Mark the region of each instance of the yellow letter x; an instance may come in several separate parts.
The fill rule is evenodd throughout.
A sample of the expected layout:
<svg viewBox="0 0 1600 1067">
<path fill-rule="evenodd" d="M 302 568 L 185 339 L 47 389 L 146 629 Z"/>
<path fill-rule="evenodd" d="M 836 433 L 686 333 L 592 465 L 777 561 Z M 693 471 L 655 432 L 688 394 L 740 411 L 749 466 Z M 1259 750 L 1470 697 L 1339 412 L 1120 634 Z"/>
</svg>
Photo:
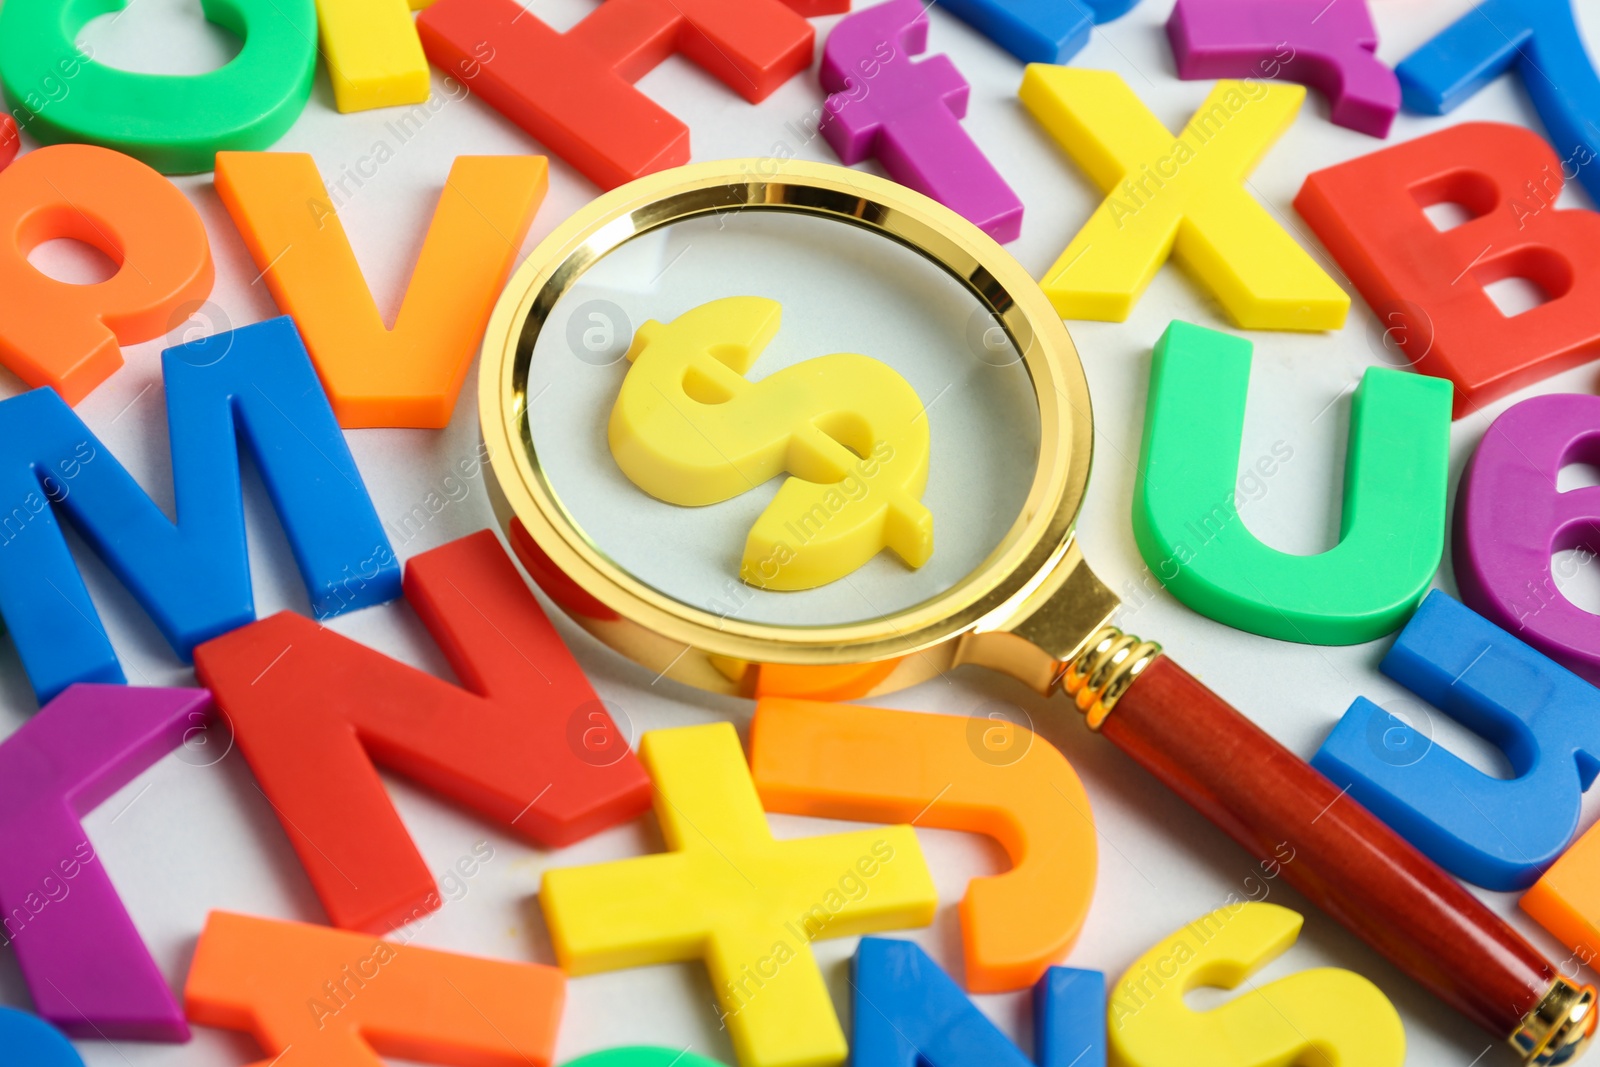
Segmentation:
<svg viewBox="0 0 1600 1067">
<path fill-rule="evenodd" d="M 1349 297 L 1241 186 L 1266 150 L 1292 122 L 1307 91 L 1301 86 L 1234 81 L 1220 81 L 1176 139 L 1113 72 L 1035 64 L 1028 66 L 1019 96 L 1032 114 L 1107 194 L 1106 199 L 1041 282 L 1044 290 L 1063 318 L 1124 321 L 1160 266 L 1174 253 L 1207 284 L 1237 325 L 1242 328 L 1311 330 L 1340 329 L 1349 310 Z"/>
<path fill-rule="evenodd" d="M 845 1060 L 848 1047 L 809 945 L 812 940 L 859 935 L 891 928 L 927 925 L 934 916 L 937 894 L 911 827 L 885 827 L 827 837 L 778 841 L 771 835 L 734 728 L 728 722 L 651 732 L 643 737 L 640 753 L 657 787 L 655 809 L 669 852 L 587 867 L 549 870 L 539 893 L 560 965 L 572 975 L 704 958 L 740 1063 L 747 1067 L 827 1067 Z"/>
</svg>

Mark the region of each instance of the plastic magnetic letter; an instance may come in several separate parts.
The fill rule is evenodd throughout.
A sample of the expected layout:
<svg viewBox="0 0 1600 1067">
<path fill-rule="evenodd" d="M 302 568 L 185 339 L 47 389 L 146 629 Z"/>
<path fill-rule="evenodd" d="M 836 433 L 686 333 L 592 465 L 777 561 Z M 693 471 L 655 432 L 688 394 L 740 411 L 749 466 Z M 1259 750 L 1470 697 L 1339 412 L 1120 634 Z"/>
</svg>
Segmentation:
<svg viewBox="0 0 1600 1067">
<path fill-rule="evenodd" d="M 452 166 L 393 329 L 387 328 L 367 286 L 338 215 L 309 155 L 294 153 L 218 153 L 215 184 L 277 304 L 297 322 L 341 426 L 442 428 L 448 424 L 464 377 L 481 340 L 491 309 L 505 282 L 547 186 L 547 160 L 532 156 L 458 157 Z"/>
<path fill-rule="evenodd" d="M 1268 148 L 1291 124 L 1305 96 L 1304 87 L 1255 81 L 1219 81 L 1181 133 L 1174 138 L 1115 72 L 1030 64 L 1019 92 L 1024 105 L 1107 196 L 1040 283 L 1062 318 L 1124 321 L 1163 263 L 1175 256 L 1214 294 L 1236 326 L 1249 329 L 1332 330 L 1343 326 L 1350 298 L 1242 185 Z"/>
<path fill-rule="evenodd" d="M 1422 373 L 1448 378 L 1455 384 L 1457 418 L 1541 379 L 1593 359 L 1600 331 L 1592 309 L 1600 298 L 1600 215 L 1586 210 L 1553 207 L 1568 173 L 1549 146 L 1533 131 L 1508 124 L 1467 122 L 1310 174 L 1294 203 L 1387 329 L 1387 339 Z M 1547 298 L 1545 303 L 1507 318 L 1484 287 L 1513 277 L 1531 281 Z M 1441 233 L 1423 209 L 1454 202 L 1469 211 L 1471 219 Z"/>
<path fill-rule="evenodd" d="M 127 0 L 10 0 L 0 10 L 0 87 L 32 136 L 41 143 L 80 142 L 122 151 L 169 175 L 210 171 L 217 151 L 264 149 L 276 141 L 295 123 L 309 99 L 317 54 L 317 23 L 313 0 L 202 0 L 201 9 L 208 20 L 244 41 L 237 55 L 224 66 L 206 73 L 182 76 L 132 73 L 83 56 L 76 43 L 79 33 L 95 17 L 127 9 Z M 63 84 L 68 90 L 51 97 L 43 87 Z"/>
<path fill-rule="evenodd" d="M 766 811 L 842 819 L 899 822 L 985 834 L 1001 843 L 1014 867 L 1004 874 L 973 879 L 960 906 L 967 988 L 981 994 L 1030 987 L 1071 949 L 1085 921 L 1094 892 L 1097 867 L 1097 839 L 1089 799 L 1074 769 L 1052 744 L 1004 718 L 937 715 L 767 697 L 759 702 L 750 730 L 752 775 Z"/>
<path fill-rule="evenodd" d="M 610 415 L 608 437 L 613 457 L 630 480 L 653 497 L 679 506 L 701 506 L 737 497 L 785 472 L 791 473 L 746 536 L 739 577 L 755 587 L 782 590 L 808 589 L 843 578 L 889 547 L 910 567 L 921 567 L 933 552 L 933 517 L 920 498 L 926 484 L 930 450 L 929 422 L 914 388 L 886 363 L 857 353 L 836 353 L 805 360 L 752 382 L 744 376 L 779 329 L 781 308 L 777 301 L 761 297 L 728 297 L 703 304 L 664 324 L 651 319 L 636 330 L 627 356 L 632 362 Z"/>
<path fill-rule="evenodd" d="M 70 1042 L 58 1031 L 40 1018 L 10 1007 L 0 1007 L 0 1067 L 83 1067 L 83 1061 Z"/>
<path fill-rule="evenodd" d="M 1382 662 L 1382 672 L 1504 751 L 1516 776 L 1507 780 L 1479 771 L 1368 700 L 1358 697 L 1313 758 L 1314 766 L 1451 873 L 1493 891 L 1526 888 L 1567 848 L 1577 830 L 1582 797 L 1600 767 L 1600 691 L 1437 589 L 1428 595 Z"/>
<path fill-rule="evenodd" d="M 910 826 L 882 827 L 834 836 L 779 841 L 772 838 L 732 724 L 716 723 L 646 733 L 640 752 L 655 784 L 657 816 L 668 852 L 591 866 L 546 869 L 539 895 L 559 963 L 571 975 L 703 958 L 740 1064 L 744 1067 L 823 1067 L 845 1061 L 847 1044 L 810 946 L 815 939 L 856 936 L 889 928 L 927 925 L 935 915 L 936 893 L 914 832 Z"/>
<path fill-rule="evenodd" d="M 1570 172 L 1567 177 L 1579 176 L 1592 197 L 1600 198 L 1600 178 L 1591 165 L 1600 151 L 1600 135 L 1594 127 L 1600 120 L 1600 78 L 1586 49 L 1570 0 L 1485 0 L 1403 60 L 1396 69 L 1407 109 L 1438 116 L 1451 111 L 1505 71 L 1515 69 L 1546 128 L 1549 140 Z"/>
<path fill-rule="evenodd" d="M 1591 827 L 1549 867 L 1521 899 L 1520 906 L 1545 929 L 1573 952 L 1572 964 L 1593 967 L 1600 958 L 1600 824 Z"/>
<path fill-rule="evenodd" d="M 1553 394 L 1526 399 L 1505 411 L 1489 426 L 1464 470 L 1457 498 L 1454 565 L 1462 600 L 1480 614 L 1593 683 L 1600 683 L 1600 617 L 1574 604 L 1561 588 L 1596 557 L 1589 534 L 1600 520 L 1600 488 L 1589 486 L 1558 492 L 1559 473 L 1570 464 L 1600 463 L 1600 396 Z M 1568 549 L 1575 552 L 1558 565 L 1551 557 Z"/>
<path fill-rule="evenodd" d="M 184 1041 L 190 1036 L 185 1020 L 84 831 L 81 820 L 183 742 L 187 733 L 203 725 L 211 713 L 211 697 L 204 690 L 74 685 L 44 707 L 0 745 L 0 942 L 11 945 L 38 1014 L 67 1033 L 85 1038 Z M 0 1038 L 0 1066 L 5 1064 L 10 1043 Z"/>
<path fill-rule="evenodd" d="M 110 452 L 52 390 L 38 389 L 0 402 L 0 498 L 14 503 L 0 518 L 0 608 L 33 688 L 42 702 L 73 682 L 122 682 L 123 674 L 59 526 L 58 511 L 135 597 L 179 656 L 187 660 L 197 644 L 251 622 L 254 611 L 240 482 L 239 444 L 249 447 L 283 528 L 315 613 L 321 618 L 392 599 L 400 593 L 399 565 L 290 319 L 280 317 L 164 350 L 162 360 L 177 523 L 149 498 Z"/>
<path fill-rule="evenodd" d="M 969 84 L 946 54 L 914 62 L 911 57 L 926 50 L 929 19 L 922 0 L 894 0 L 844 17 L 827 38 L 819 77 L 828 94 L 819 124 L 820 131 L 844 164 L 854 164 L 875 156 L 891 178 L 952 208 L 999 242 L 1008 243 L 1020 234 L 1024 206 L 959 122 L 967 111 Z"/>
<path fill-rule="evenodd" d="M 430 94 L 430 71 L 412 18 L 412 10 L 424 8 L 430 0 L 315 0 L 321 45 L 337 110 L 346 113 L 428 101 Z"/>
<path fill-rule="evenodd" d="M 119 347 L 151 340 L 171 331 L 211 292 L 215 275 L 208 240 L 200 215 L 177 187 L 132 157 L 89 145 L 59 145 L 34 149 L 0 173 L 0 235 L 0 302 L 0 362 L 30 386 L 52 386 L 74 406 L 124 364 Z M 93 246 L 119 266 L 115 274 L 100 283 L 82 285 L 56 280 L 36 269 L 27 258 L 37 246 L 54 239 L 72 239 Z"/>
<path fill-rule="evenodd" d="M 413 557 L 405 568 L 405 595 L 467 688 L 463 689 L 358 644 L 287 611 L 207 643 L 195 652 L 197 674 L 230 719 L 241 751 L 279 818 L 335 926 L 381 934 L 440 907 L 436 884 L 388 798 L 373 763 L 388 767 L 540 845 L 561 847 L 640 814 L 649 807 L 649 781 L 617 728 L 492 532 L 483 531 Z"/>
<path fill-rule="evenodd" d="M 1302 916 L 1285 908 L 1261 902 L 1239 902 L 1224 907 L 1185 926 L 1147 951 L 1114 986 L 1107 1015 L 1112 1061 L 1127 1067 L 1276 1067 L 1313 1058 L 1344 1067 L 1401 1067 L 1405 1058 L 1404 1028 L 1395 1007 L 1373 983 L 1352 971 L 1334 968 L 1308 969 L 1256 988 L 1212 1010 L 1197 1012 L 1185 1005 L 1185 995 L 1202 986 L 1233 990 L 1294 945 L 1302 926 Z"/>
<path fill-rule="evenodd" d="M 19 132 L 14 119 L 8 114 L 0 114 L 0 170 L 2 170 L 14 160 L 19 149 L 20 141 Z"/>
<path fill-rule="evenodd" d="M 1367 368 L 1353 401 L 1339 544 L 1318 555 L 1298 555 L 1271 549 L 1252 534 L 1242 518 L 1237 488 L 1252 346 L 1247 340 L 1174 320 L 1155 348 L 1141 455 L 1134 490 L 1133 528 L 1145 564 L 1180 601 L 1199 613 L 1239 629 L 1287 641 L 1334 645 L 1369 641 L 1399 628 L 1427 592 L 1443 554 L 1449 470 L 1450 384 L 1442 380 L 1379 367 Z"/>
<path fill-rule="evenodd" d="M 1226 78 L 1286 79 L 1315 88 L 1330 99 L 1332 122 L 1377 137 L 1386 137 L 1401 103 L 1401 89 L 1394 71 L 1375 58 L 1378 38 L 1367 0 L 1349 0 L 1331 5 L 1324 0 L 1179 0 L 1166 25 L 1180 78 L 1187 80 Z"/>
<path fill-rule="evenodd" d="M 419 16 L 417 28 L 432 63 L 470 83 L 471 90 L 600 187 L 608 189 L 650 173 L 689 162 L 689 128 L 642 94 L 632 84 L 668 57 L 678 52 L 754 104 L 810 66 L 815 33 L 809 23 L 781 0 L 606 0 L 567 33 L 558 33 L 515 0 L 439 0 Z"/>
<path fill-rule="evenodd" d="M 721 1063 L 682 1049 L 651 1046 L 629 1046 L 592 1053 L 567 1062 L 563 1067 L 724 1067 Z M 7 1067 L 1 1061 L 0 1067 Z"/>
<path fill-rule="evenodd" d="M 199 937 L 185 991 L 185 1008 L 192 1023 L 250 1032 L 274 1061 L 301 1067 L 380 1067 L 379 1056 L 422 1062 L 500 1067 L 546 1067 L 551 1063 L 565 997 L 565 978 L 557 969 L 543 965 L 468 956 L 340 930 L 213 911 Z"/>
<path fill-rule="evenodd" d="M 1106 977 L 1102 972 L 1075 968 L 1051 967 L 1034 987 L 1032 1001 L 1035 1023 L 1035 1058 L 1042 1067 L 1106 1067 L 1108 1054 L 1106 1035 Z"/>
<path fill-rule="evenodd" d="M 963 20 L 1024 63 L 1065 63 L 1088 43 L 1094 25 L 1116 19 L 1136 6 L 1137 0 L 1001 0 L 940 0 L 938 7 Z"/>
<path fill-rule="evenodd" d="M 875 1067 L 1034 1067 L 1032 1063 L 972 1002 L 917 943 L 869 936 L 860 941 L 851 965 L 854 1008 L 853 1063 Z M 1105 1067 L 1105 981 L 1101 973 L 1051 968 L 1035 987 L 1035 1042 L 1038 1067 Z"/>
</svg>

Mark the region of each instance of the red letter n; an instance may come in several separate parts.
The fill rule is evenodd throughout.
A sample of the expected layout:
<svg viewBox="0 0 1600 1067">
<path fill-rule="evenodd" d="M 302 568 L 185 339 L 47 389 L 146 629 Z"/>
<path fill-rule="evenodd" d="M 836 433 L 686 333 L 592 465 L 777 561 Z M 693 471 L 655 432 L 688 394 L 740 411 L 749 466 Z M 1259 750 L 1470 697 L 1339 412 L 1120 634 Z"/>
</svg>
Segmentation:
<svg viewBox="0 0 1600 1067">
<path fill-rule="evenodd" d="M 759 102 L 794 75 L 810 68 L 815 33 L 809 23 L 781 0 L 608 0 L 567 33 L 557 33 L 514 0 L 439 0 L 418 18 L 418 31 L 429 60 L 452 75 L 599 186 L 608 189 L 650 173 L 686 163 L 690 155 L 688 127 L 635 89 L 631 84 L 673 54 L 682 54 L 751 102 Z"/>
<path fill-rule="evenodd" d="M 1570 173 L 1543 139 L 1526 128 L 1496 123 L 1461 124 L 1309 175 L 1294 203 L 1377 314 L 1386 341 L 1421 373 L 1447 378 L 1455 384 L 1456 417 L 1539 380 L 1594 358 L 1600 351 L 1600 217 L 1587 210 L 1556 210 L 1552 204 Z M 1500 311 L 1484 287 L 1514 277 L 1534 283 L 1547 301 L 1510 318 Z M 1441 203 L 1457 203 L 1473 217 L 1441 233 L 1423 210 Z"/>
<path fill-rule="evenodd" d="M 462 689 L 334 633 L 295 613 L 283 612 L 208 642 L 195 651 L 196 670 L 234 729 L 239 747 L 285 829 L 334 925 L 381 934 L 439 907 L 435 883 L 386 794 L 373 763 L 398 772 L 542 846 L 562 846 L 638 815 L 650 806 L 650 786 L 646 775 L 494 535 L 486 530 L 415 557 L 405 566 L 404 593 L 466 688 Z"/>
</svg>

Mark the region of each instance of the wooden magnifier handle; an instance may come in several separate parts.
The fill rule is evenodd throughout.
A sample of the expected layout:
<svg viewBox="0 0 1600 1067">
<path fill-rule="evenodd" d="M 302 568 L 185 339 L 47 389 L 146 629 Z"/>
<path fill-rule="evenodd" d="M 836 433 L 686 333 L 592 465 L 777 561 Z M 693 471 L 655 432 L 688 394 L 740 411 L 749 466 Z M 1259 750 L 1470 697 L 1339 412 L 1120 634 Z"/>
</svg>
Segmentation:
<svg viewBox="0 0 1600 1067">
<path fill-rule="evenodd" d="M 1108 629 L 1063 673 L 1061 683 L 1093 727 L 1259 859 L 1292 854 L 1281 875 L 1310 900 L 1447 1003 L 1492 1034 L 1509 1040 L 1528 1063 L 1543 1065 L 1571 1062 L 1595 1032 L 1595 989 L 1569 982 L 1527 941 L 1460 884 L 1370 812 L 1152 646 Z"/>
</svg>

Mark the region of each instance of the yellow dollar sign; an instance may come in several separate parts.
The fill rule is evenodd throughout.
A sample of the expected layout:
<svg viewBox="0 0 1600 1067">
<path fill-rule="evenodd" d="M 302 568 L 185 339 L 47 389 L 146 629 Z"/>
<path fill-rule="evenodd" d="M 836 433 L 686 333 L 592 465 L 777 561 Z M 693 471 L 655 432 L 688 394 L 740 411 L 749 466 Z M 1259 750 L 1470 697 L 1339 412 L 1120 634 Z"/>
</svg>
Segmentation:
<svg viewBox="0 0 1600 1067">
<path fill-rule="evenodd" d="M 1233 989 L 1296 942 L 1303 921 L 1299 913 L 1268 903 L 1237 901 L 1189 924 L 1147 951 L 1112 990 L 1107 1012 L 1111 1063 L 1117 1067 L 1285 1067 L 1292 1064 L 1325 1064 L 1329 1067 L 1401 1067 L 1405 1058 L 1404 1030 L 1397 1012 L 1381 991 L 1367 979 L 1345 969 L 1321 968 L 1303 971 L 1257 988 L 1213 1010 L 1195 1012 L 1184 1003 L 1185 995 L 1201 985 Z"/>
<path fill-rule="evenodd" d="M 932 551 L 932 516 L 919 499 L 926 483 L 929 458 L 928 422 L 913 387 L 887 365 L 862 355 L 838 353 L 811 359 L 752 383 L 743 376 L 780 327 L 781 307 L 776 301 L 757 297 L 732 297 L 706 303 L 665 324 L 651 320 L 638 329 L 627 355 L 632 362 L 609 420 L 609 445 L 620 468 L 641 490 L 670 503 L 695 507 L 732 499 L 787 471 L 790 475 L 748 534 L 739 576 L 752 585 L 781 590 L 811 589 L 846 576 L 888 546 L 913 568 L 925 563 Z"/>
</svg>

